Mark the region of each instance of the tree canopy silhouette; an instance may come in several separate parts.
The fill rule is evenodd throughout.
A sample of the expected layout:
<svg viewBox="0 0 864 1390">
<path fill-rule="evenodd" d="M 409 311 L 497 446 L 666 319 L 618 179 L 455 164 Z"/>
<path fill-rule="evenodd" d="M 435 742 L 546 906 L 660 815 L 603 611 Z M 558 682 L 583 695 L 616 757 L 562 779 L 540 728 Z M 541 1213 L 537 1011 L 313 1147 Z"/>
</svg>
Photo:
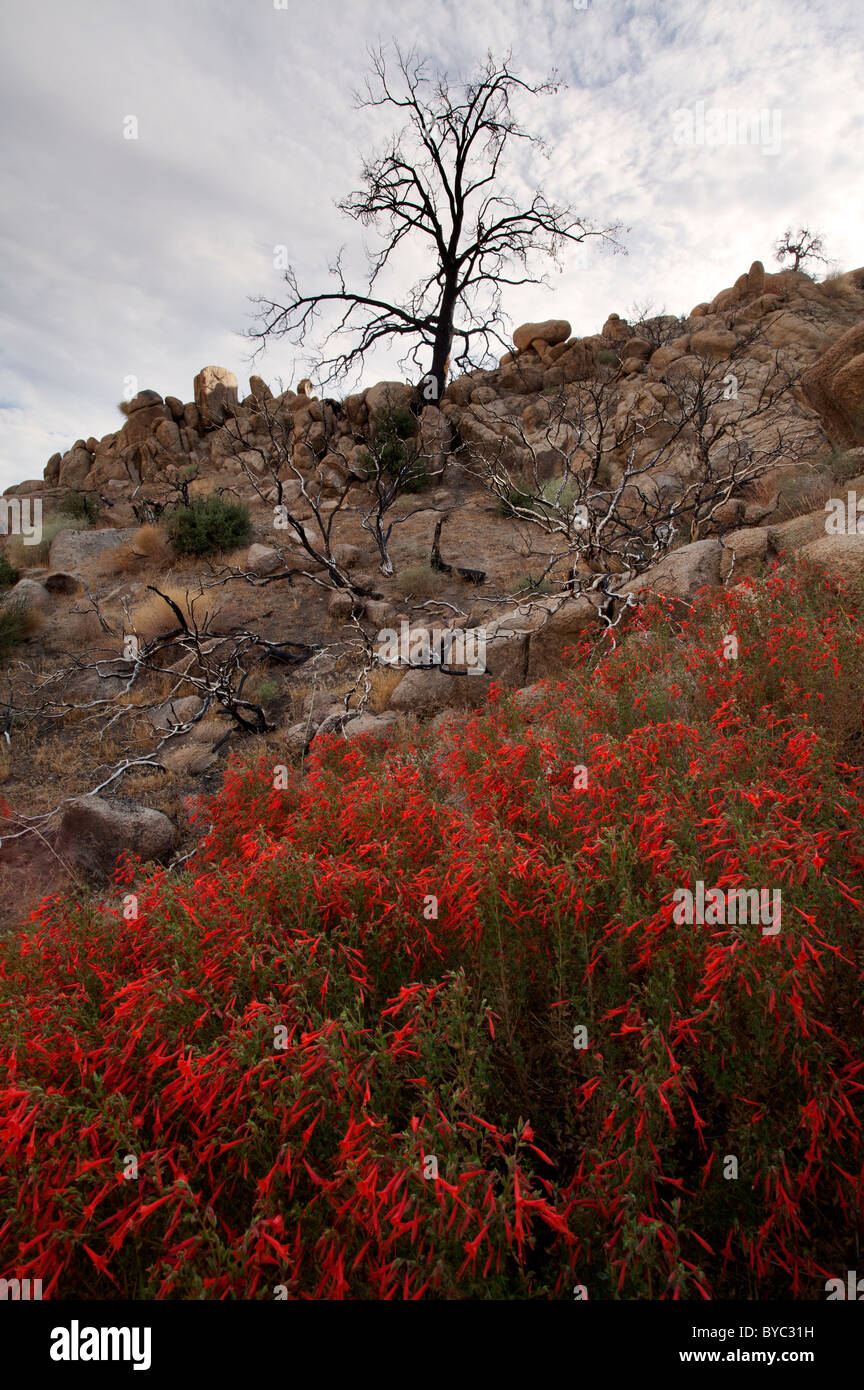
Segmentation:
<svg viewBox="0 0 864 1390">
<path fill-rule="evenodd" d="M 366 284 L 360 291 L 348 288 L 340 252 L 331 268 L 331 288 L 310 294 L 301 292 L 293 266 L 286 269 L 284 303 L 259 296 L 256 325 L 249 334 L 260 350 L 268 339 L 286 337 L 298 346 L 309 343 L 321 312 L 336 314 L 315 354 L 318 384 L 339 380 L 361 365 L 372 348 L 404 340 L 407 351 L 399 364 L 424 374 L 419 386 L 426 401 L 438 401 L 443 393 L 450 359 L 465 371 L 487 360 L 494 345 L 504 347 L 501 287 L 546 282 L 534 272 L 536 259 L 558 260 L 563 246 L 596 237 L 618 250 L 617 227 L 595 228 L 569 206 L 553 205 L 540 190 L 521 201 L 504 181 L 506 152 L 517 141 L 542 148 L 542 141 L 522 128 L 510 107 L 514 94 L 548 95 L 559 90 L 554 75 L 540 84 L 528 83 L 511 70 L 509 56 L 499 63 L 490 53 L 473 78 L 455 85 L 440 73 L 430 76 L 428 62 L 395 46 L 395 72 L 391 75 L 383 47 L 371 52 L 372 73 L 356 106 L 391 108 L 404 122 L 382 152 L 364 160 L 361 186 L 337 204 L 342 213 L 379 234 L 379 246 L 367 252 Z M 394 302 L 378 291 L 379 281 L 399 249 L 413 241 L 426 247 L 429 268 Z"/>
</svg>

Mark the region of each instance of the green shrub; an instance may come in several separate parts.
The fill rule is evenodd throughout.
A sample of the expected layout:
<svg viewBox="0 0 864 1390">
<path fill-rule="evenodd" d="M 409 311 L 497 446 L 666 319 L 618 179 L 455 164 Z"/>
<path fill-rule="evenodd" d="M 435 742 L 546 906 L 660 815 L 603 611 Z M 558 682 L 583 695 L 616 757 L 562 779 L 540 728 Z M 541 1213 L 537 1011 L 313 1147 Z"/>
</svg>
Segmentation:
<svg viewBox="0 0 864 1390">
<path fill-rule="evenodd" d="M 398 575 L 398 583 L 400 591 L 405 596 L 418 597 L 426 597 L 435 592 L 439 581 L 429 562 L 421 561 L 405 567 Z"/>
<path fill-rule="evenodd" d="M 549 479 L 540 486 L 539 492 L 533 481 L 517 476 L 500 500 L 499 509 L 504 515 L 513 515 L 518 508 L 523 512 L 527 510 L 537 517 L 546 517 L 564 511 L 570 511 L 580 494 L 576 480 L 572 478 L 565 480 L 559 477 Z"/>
<path fill-rule="evenodd" d="M 195 500 L 171 513 L 167 522 L 168 535 L 175 553 L 202 556 L 233 549 L 248 543 L 251 533 L 251 523 L 248 508 L 243 504 L 227 501 L 216 495 Z"/>
<path fill-rule="evenodd" d="M 100 508 L 98 499 L 93 493 L 70 490 L 66 495 L 61 504 L 62 513 L 82 523 L 87 527 L 94 526 L 99 517 Z"/>
<path fill-rule="evenodd" d="M 392 478 L 401 477 L 401 492 L 417 493 L 429 486 L 431 479 L 426 459 L 421 456 L 418 442 L 419 420 L 406 406 L 390 408 L 382 414 L 372 436 L 371 449 L 362 455 L 360 463 L 368 478 L 375 478 L 376 466 Z"/>
<path fill-rule="evenodd" d="M 16 583 L 19 577 L 18 571 L 11 565 L 6 554 L 0 551 L 0 587 L 7 587 Z"/>
<path fill-rule="evenodd" d="M 535 496 L 528 481 L 521 478 L 515 478 L 504 494 L 499 500 L 499 511 L 505 515 L 513 515 L 517 508 L 534 510 L 536 502 Z"/>
<path fill-rule="evenodd" d="M 597 357 L 598 362 L 602 365 L 610 365 L 618 362 L 618 355 L 612 350 L 605 349 L 599 351 Z"/>
<path fill-rule="evenodd" d="M 529 594 L 534 595 L 547 594 L 553 592 L 553 587 L 547 580 L 535 580 L 529 572 L 515 579 L 512 592 L 516 595 Z"/>
<path fill-rule="evenodd" d="M 24 604 L 16 602 L 10 602 L 0 606 L 0 660 L 5 659 L 9 652 L 22 641 L 26 633 L 26 621 Z"/>
</svg>

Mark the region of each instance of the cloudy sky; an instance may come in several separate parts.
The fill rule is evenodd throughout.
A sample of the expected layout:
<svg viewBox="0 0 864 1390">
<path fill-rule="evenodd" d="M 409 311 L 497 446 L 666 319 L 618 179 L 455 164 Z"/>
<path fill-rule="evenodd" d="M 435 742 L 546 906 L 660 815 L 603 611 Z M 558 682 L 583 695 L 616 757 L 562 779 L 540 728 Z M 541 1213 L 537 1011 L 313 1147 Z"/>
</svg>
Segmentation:
<svg viewBox="0 0 864 1390">
<path fill-rule="evenodd" d="M 623 222 L 627 256 L 604 255 L 594 245 L 574 248 L 548 287 L 515 289 L 504 300 L 511 320 L 567 317 L 578 334 L 596 333 L 611 310 L 624 315 L 637 302 L 680 314 L 732 282 L 757 257 L 770 260 L 772 242 L 788 224 L 814 226 L 825 233 L 828 252 L 843 270 L 864 264 L 864 94 L 864 10 L 858 0 L 424 0 L 170 0 L 0 0 L 3 202 L 0 211 L 0 487 L 40 475 L 50 454 L 121 426 L 117 406 L 128 380 L 189 400 L 196 371 L 213 362 L 236 372 L 243 392 L 251 369 L 288 385 L 306 371 L 294 348 L 279 343 L 252 367 L 243 333 L 251 321 L 250 295 L 279 293 L 273 246 L 286 245 L 304 286 L 324 286 L 328 262 L 343 243 L 356 263 L 363 239 L 333 204 L 357 185 L 362 152 L 379 147 L 384 130 L 376 114 L 355 111 L 351 95 L 366 75 L 368 46 L 396 38 L 457 79 L 485 56 L 512 49 L 514 67 L 533 80 L 556 68 L 566 88 L 523 109 L 526 122 L 549 143 L 550 155 L 513 170 L 517 187 L 538 186 L 597 223 Z M 713 110 L 761 112 L 759 138 L 682 145 L 680 115 Z M 369 362 L 364 383 L 399 374 L 392 356 Z M 137 119 L 138 139 L 123 138 L 129 115 Z"/>
</svg>

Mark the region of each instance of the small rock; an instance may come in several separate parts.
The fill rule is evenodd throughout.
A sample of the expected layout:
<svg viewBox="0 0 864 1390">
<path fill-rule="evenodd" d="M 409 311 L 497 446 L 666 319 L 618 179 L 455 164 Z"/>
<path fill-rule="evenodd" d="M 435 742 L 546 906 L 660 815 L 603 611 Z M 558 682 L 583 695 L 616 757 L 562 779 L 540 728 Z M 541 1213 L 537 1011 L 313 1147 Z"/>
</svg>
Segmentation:
<svg viewBox="0 0 864 1390">
<path fill-rule="evenodd" d="M 256 543 L 250 546 L 247 556 L 247 569 L 253 573 L 263 576 L 273 574 L 284 568 L 284 563 L 275 549 L 271 547 Z"/>
<path fill-rule="evenodd" d="M 167 701 L 150 711 L 149 716 L 158 730 L 165 731 L 178 727 L 191 721 L 200 711 L 203 703 L 200 697 L 196 695 L 191 695 Z"/>
</svg>

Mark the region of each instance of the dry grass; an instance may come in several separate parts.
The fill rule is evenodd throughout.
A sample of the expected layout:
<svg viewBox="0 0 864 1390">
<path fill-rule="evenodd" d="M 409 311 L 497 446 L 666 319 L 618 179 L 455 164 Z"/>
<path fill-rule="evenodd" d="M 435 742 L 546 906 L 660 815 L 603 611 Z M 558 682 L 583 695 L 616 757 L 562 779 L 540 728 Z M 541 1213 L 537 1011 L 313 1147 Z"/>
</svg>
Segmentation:
<svg viewBox="0 0 864 1390">
<path fill-rule="evenodd" d="M 221 608 L 220 598 L 211 591 L 196 590 L 192 585 L 185 587 L 175 584 L 161 586 L 161 591 L 176 603 L 190 627 L 196 625 L 201 632 L 211 625 Z M 159 594 L 149 593 L 134 608 L 132 614 L 133 627 L 140 640 L 149 642 L 178 628 L 177 615 Z"/>
<path fill-rule="evenodd" d="M 170 548 L 165 532 L 157 526 L 148 524 L 139 528 L 131 542 L 132 551 L 137 556 L 152 560 L 169 556 Z"/>
<path fill-rule="evenodd" d="M 60 532 L 69 529 L 75 529 L 76 523 L 67 516 L 55 516 L 42 521 L 41 538 L 36 545 L 25 545 L 22 535 L 9 535 L 6 544 L 6 552 L 9 563 L 18 570 L 48 564 L 51 542 Z"/>
<path fill-rule="evenodd" d="M 165 532 L 153 525 L 143 525 L 130 540 L 106 553 L 98 562 L 100 573 L 108 578 L 135 574 L 144 570 L 161 572 L 172 562 L 172 551 Z"/>
<path fill-rule="evenodd" d="M 393 692 L 400 683 L 405 673 L 404 669 L 382 666 L 376 667 L 371 676 L 371 692 L 368 704 L 369 711 L 375 713 L 383 712 L 387 707 L 390 698 Z"/>
<path fill-rule="evenodd" d="M 404 596 L 423 598 L 431 596 L 441 587 L 441 580 L 428 562 L 419 562 L 408 566 L 397 574 L 396 581 L 399 590 Z"/>
<path fill-rule="evenodd" d="M 852 303 L 858 298 L 859 290 L 853 282 L 849 272 L 836 272 L 826 276 L 824 280 L 818 283 L 818 289 L 821 295 L 831 300 L 846 301 Z"/>
</svg>

